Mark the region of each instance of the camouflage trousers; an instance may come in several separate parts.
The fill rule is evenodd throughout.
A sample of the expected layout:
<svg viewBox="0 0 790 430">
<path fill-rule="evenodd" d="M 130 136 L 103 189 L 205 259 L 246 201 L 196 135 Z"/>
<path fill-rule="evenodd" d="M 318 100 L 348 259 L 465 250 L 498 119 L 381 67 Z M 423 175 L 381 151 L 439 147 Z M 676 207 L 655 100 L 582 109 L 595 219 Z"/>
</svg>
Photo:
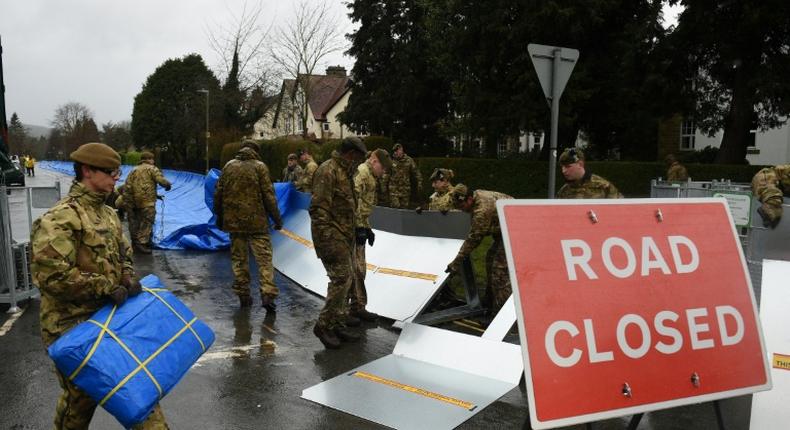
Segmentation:
<svg viewBox="0 0 790 430">
<path fill-rule="evenodd" d="M 501 239 L 495 239 L 493 242 L 486 255 L 486 272 L 487 276 L 486 291 L 486 300 L 490 302 L 490 307 L 491 315 L 496 315 L 512 293 L 512 288 L 508 268 L 505 250 Z"/>
<path fill-rule="evenodd" d="M 762 204 L 762 211 L 772 220 L 781 218 L 783 210 L 782 206 L 783 200 L 783 193 L 779 186 L 779 180 L 773 168 L 764 168 L 755 175 L 752 180 L 752 189 L 754 194 Z"/>
<path fill-rule="evenodd" d="M 355 244 L 354 267 L 354 277 L 353 284 L 349 291 L 350 311 L 359 311 L 364 310 L 367 304 L 367 297 L 365 284 L 365 280 L 367 269 L 365 253 L 366 244 L 361 245 Z"/>
<path fill-rule="evenodd" d="M 133 242 L 142 245 L 150 246 L 153 230 L 153 225 L 155 220 L 156 212 L 155 206 L 139 208 L 134 208 L 127 213 L 130 236 Z"/>
<path fill-rule="evenodd" d="M 250 248 L 258 267 L 260 279 L 260 291 L 262 296 L 266 295 L 277 298 L 279 291 L 274 282 L 274 271 L 272 261 L 272 250 L 269 232 L 252 234 L 246 233 L 231 233 L 231 258 L 234 277 L 233 291 L 240 296 L 250 296 L 249 290 L 250 278 L 248 257 Z"/>
<path fill-rule="evenodd" d="M 322 262 L 330 281 L 328 285 L 324 306 L 319 315 L 317 325 L 325 329 L 332 329 L 344 326 L 348 311 L 348 305 L 349 291 L 352 287 L 354 270 L 350 246 L 343 243 L 337 243 L 333 245 L 332 253 L 325 253 Z"/>
<path fill-rule="evenodd" d="M 66 379 L 60 372 L 56 371 L 57 376 L 60 385 L 63 390 L 57 404 L 54 425 L 54 430 L 87 430 L 94 414 L 97 404 L 93 399 L 71 382 Z M 165 430 L 169 429 L 164 416 L 158 403 L 145 421 L 133 427 L 133 429 L 140 430 Z"/>
<path fill-rule="evenodd" d="M 390 194 L 390 198 L 389 201 L 390 207 L 394 208 L 405 209 L 410 209 L 410 195 Z"/>
</svg>

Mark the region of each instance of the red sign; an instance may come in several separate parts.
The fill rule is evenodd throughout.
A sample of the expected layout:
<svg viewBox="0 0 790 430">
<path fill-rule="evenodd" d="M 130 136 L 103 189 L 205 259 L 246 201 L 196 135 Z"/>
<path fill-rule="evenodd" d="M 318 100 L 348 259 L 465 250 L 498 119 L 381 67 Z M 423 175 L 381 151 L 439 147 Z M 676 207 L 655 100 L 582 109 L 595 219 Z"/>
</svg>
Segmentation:
<svg viewBox="0 0 790 430">
<path fill-rule="evenodd" d="M 635 199 L 629 200 L 500 200 L 498 206 L 516 304 L 533 428 L 541 429 L 592 421 L 728 397 L 770 389 L 769 370 L 748 271 L 726 202 L 721 199 Z"/>
</svg>

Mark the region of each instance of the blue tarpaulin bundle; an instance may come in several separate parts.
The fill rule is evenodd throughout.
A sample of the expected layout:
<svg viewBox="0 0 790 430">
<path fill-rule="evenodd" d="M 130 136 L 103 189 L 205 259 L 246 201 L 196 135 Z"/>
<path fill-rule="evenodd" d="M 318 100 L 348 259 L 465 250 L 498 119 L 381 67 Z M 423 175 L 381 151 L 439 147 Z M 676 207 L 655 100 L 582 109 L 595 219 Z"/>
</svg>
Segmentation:
<svg viewBox="0 0 790 430">
<path fill-rule="evenodd" d="M 135 297 L 131 297 L 120 307 L 108 305 L 96 312 L 91 318 L 68 331 L 48 348 L 48 353 L 61 373 L 94 399 L 127 428 L 143 421 L 151 412 L 153 408 L 179 381 L 214 341 L 214 333 L 206 324 L 196 318 L 186 306 L 165 288 L 156 276 L 150 275 L 140 280 L 144 291 Z"/>
</svg>

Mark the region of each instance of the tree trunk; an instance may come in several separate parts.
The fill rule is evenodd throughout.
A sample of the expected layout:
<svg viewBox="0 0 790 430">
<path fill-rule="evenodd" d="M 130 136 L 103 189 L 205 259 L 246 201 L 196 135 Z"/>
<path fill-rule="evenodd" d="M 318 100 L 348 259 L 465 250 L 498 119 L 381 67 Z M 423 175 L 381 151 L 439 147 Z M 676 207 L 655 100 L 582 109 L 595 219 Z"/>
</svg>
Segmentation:
<svg viewBox="0 0 790 430">
<path fill-rule="evenodd" d="M 752 101 L 754 96 L 754 90 L 749 88 L 745 81 L 747 75 L 745 70 L 741 70 L 738 75 L 729 110 L 726 117 L 721 145 L 715 163 L 724 164 L 743 164 L 746 157 L 747 149 L 750 141 L 749 137 L 754 111 L 754 105 Z"/>
</svg>

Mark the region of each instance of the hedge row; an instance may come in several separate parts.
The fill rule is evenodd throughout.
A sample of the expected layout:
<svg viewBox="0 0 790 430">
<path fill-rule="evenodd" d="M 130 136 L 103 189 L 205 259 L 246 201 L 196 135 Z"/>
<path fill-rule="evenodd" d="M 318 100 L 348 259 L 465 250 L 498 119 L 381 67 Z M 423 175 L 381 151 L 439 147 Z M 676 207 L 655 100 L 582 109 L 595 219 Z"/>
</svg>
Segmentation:
<svg viewBox="0 0 790 430">
<path fill-rule="evenodd" d="M 122 164 L 130 165 L 135 166 L 140 163 L 141 159 L 141 152 L 133 151 L 129 151 L 121 154 L 122 158 Z"/>
</svg>

